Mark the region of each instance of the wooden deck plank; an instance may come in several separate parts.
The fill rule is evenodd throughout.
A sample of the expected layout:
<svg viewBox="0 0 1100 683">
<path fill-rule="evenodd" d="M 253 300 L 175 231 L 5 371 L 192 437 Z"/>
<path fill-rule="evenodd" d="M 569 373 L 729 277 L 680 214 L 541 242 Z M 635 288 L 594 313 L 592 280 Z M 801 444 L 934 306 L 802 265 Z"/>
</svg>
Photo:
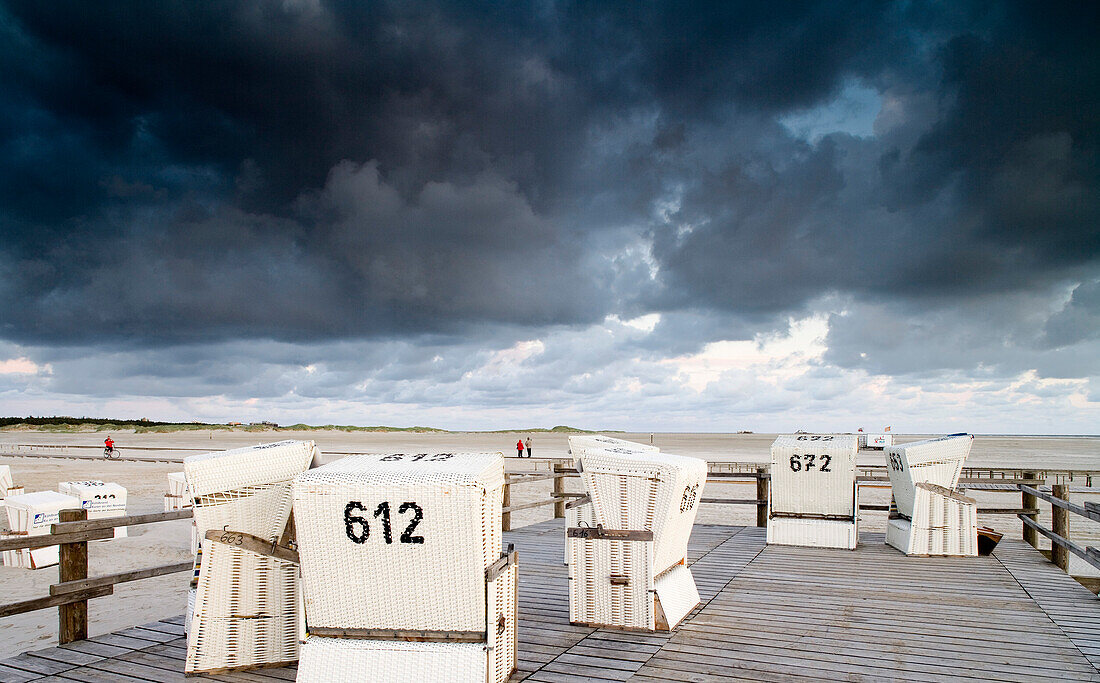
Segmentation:
<svg viewBox="0 0 1100 683">
<path fill-rule="evenodd" d="M 1008 681 L 1100 680 L 1100 601 L 1029 547 L 1017 541 L 1003 541 L 992 558 L 909 558 L 884 545 L 881 534 L 863 534 L 857 551 L 765 546 L 764 529 L 699 525 L 694 530 L 687 554 L 703 603 L 672 633 L 646 633 L 576 626 L 568 623 L 568 574 L 563 562 L 562 524 L 559 519 L 509 532 L 504 537 L 519 549 L 518 663 L 512 681 L 635 681 L 639 683 L 826 680 Z M 186 645 L 180 616 L 0 661 L 0 683 L 182 681 Z M 286 667 L 196 677 L 226 683 L 271 683 L 293 681 L 296 669 Z"/>
</svg>

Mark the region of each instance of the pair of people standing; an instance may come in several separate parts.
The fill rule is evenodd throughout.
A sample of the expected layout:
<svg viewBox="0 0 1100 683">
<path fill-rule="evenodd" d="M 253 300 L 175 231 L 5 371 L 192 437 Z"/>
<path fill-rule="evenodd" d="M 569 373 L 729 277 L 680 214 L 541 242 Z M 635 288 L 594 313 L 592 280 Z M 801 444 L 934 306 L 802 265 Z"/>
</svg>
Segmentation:
<svg viewBox="0 0 1100 683">
<path fill-rule="evenodd" d="M 516 448 L 517 446 L 517 457 L 521 458 L 524 457 L 524 450 L 526 449 L 527 453 L 526 457 L 530 458 L 532 449 L 530 436 L 528 437 L 525 443 L 522 439 L 517 441 Z"/>
</svg>

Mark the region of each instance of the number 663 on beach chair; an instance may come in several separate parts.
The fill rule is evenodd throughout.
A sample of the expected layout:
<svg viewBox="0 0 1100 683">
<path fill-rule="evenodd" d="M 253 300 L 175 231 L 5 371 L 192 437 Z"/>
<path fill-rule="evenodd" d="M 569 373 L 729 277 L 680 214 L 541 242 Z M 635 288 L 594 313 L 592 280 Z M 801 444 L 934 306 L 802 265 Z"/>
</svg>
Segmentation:
<svg viewBox="0 0 1100 683">
<path fill-rule="evenodd" d="M 768 505 L 767 544 L 854 549 L 858 541 L 858 489 L 856 485 L 856 457 L 858 446 L 856 436 L 796 434 L 779 436 L 771 447 L 771 482 Z"/>
<path fill-rule="evenodd" d="M 699 593 L 686 563 L 687 545 L 706 479 L 707 464 L 704 460 L 633 448 L 629 445 L 593 448 L 570 445 L 592 504 L 596 527 L 567 528 L 567 549 L 570 584 L 570 622 L 580 624 L 640 630 L 671 630 L 700 602 Z"/>
<path fill-rule="evenodd" d="M 502 553 L 503 456 L 499 453 L 397 453 L 385 455 L 353 455 L 304 473 L 294 481 L 294 511 L 303 579 L 306 629 L 297 676 L 298 683 L 445 681 L 480 683 L 504 683 L 514 670 L 516 659 L 516 553 Z"/>
<path fill-rule="evenodd" d="M 977 556 L 977 535 L 976 502 L 954 490 L 973 442 L 973 435 L 958 434 L 885 448 L 885 452 L 893 496 L 897 509 L 888 521 L 886 543 L 909 555 L 932 556 Z"/>
<path fill-rule="evenodd" d="M 275 546 L 286 528 L 291 510 L 291 480 L 309 467 L 318 450 L 312 441 L 284 441 L 193 456 L 183 460 L 187 486 L 193 498 L 195 523 L 201 540 L 194 591 L 193 615 L 189 615 L 188 646 L 184 673 L 208 673 L 289 664 L 299 658 L 298 566 Z"/>
</svg>

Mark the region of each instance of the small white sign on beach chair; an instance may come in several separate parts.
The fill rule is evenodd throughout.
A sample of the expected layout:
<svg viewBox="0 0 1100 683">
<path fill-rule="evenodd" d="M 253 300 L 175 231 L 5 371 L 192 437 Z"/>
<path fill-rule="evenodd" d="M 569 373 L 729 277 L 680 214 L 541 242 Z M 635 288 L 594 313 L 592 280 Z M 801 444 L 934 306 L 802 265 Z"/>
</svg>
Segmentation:
<svg viewBox="0 0 1100 683">
<path fill-rule="evenodd" d="M 856 476 L 857 437 L 853 435 L 796 434 L 780 436 L 772 443 L 767 531 L 767 542 L 771 544 L 854 549 L 858 541 L 858 502 Z"/>
</svg>

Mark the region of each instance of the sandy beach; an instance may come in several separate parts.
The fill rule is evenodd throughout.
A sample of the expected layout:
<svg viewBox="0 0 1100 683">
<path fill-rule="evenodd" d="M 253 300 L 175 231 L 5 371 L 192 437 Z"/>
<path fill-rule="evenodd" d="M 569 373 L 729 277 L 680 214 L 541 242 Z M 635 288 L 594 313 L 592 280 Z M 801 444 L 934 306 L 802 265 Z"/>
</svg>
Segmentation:
<svg viewBox="0 0 1100 683">
<path fill-rule="evenodd" d="M 526 433 L 440 433 L 311 431 L 307 432 L 193 432 L 158 434 L 112 433 L 125 457 L 180 460 L 189 454 L 294 438 L 315 440 L 325 453 L 427 451 L 503 451 L 509 471 L 544 465 L 547 458 L 567 458 L 567 436 L 559 433 L 532 433 L 534 459 L 516 461 L 514 443 Z M 97 479 L 116 482 L 128 489 L 128 513 L 135 514 L 162 511 L 167 472 L 183 470 L 179 462 L 145 462 L 65 459 L 48 455 L 95 456 L 105 433 L 54 434 L 16 431 L 0 433 L 0 463 L 11 467 L 15 480 L 29 491 L 56 490 L 60 480 Z M 1100 471 L 1100 439 L 1093 437 L 1022 437 L 978 436 L 967 466 Z M 180 573 L 116 586 L 114 595 L 90 602 L 90 631 L 94 636 L 184 612 L 188 574 Z M 89 543 L 91 576 L 189 560 L 190 521 L 182 520 L 130 528 L 128 538 Z M 773 434 L 652 434 L 653 443 L 666 451 L 703 458 L 713 462 L 768 462 Z M 0 620 L 0 658 L 51 645 L 56 641 L 57 612 L 49 609 Z M 2 567 L 0 577 L 5 602 L 41 597 L 57 579 L 56 566 L 36 571 Z M 751 506 L 703 505 L 697 521 L 704 524 L 754 524 L 755 511 Z M 549 481 L 513 487 L 513 504 L 548 498 Z M 707 497 L 745 498 L 753 496 L 752 484 L 710 484 Z M 981 504 L 1009 507 L 1020 504 L 1018 495 L 972 492 Z M 544 507 L 512 514 L 514 527 L 550 518 L 553 508 Z M 980 521 L 1018 538 L 1021 525 L 1013 517 L 980 517 Z M 886 513 L 866 512 L 861 515 L 861 530 L 882 530 Z M 889 488 L 860 489 L 863 503 L 889 502 Z M 1073 519 L 1074 538 L 1100 539 L 1100 529 L 1086 527 L 1084 521 Z M 861 464 L 883 464 L 882 452 L 861 452 Z M 614 435 L 649 444 L 650 433 Z M 921 437 L 912 435 L 897 436 L 899 443 Z M 578 491 L 578 481 L 570 480 L 566 490 Z M 0 525 L 6 529 L 6 516 L 0 515 Z"/>
</svg>

